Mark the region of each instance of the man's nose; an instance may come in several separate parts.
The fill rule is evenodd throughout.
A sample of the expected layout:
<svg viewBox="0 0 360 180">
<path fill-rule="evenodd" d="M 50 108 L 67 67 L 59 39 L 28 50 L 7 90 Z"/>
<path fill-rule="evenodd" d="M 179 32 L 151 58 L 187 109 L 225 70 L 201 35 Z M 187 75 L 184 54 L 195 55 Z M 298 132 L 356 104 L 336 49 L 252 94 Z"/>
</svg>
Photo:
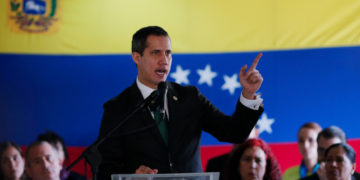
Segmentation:
<svg viewBox="0 0 360 180">
<path fill-rule="evenodd" d="M 336 167 L 337 166 L 337 162 L 335 161 L 331 161 L 331 166 Z"/>
<path fill-rule="evenodd" d="M 46 160 L 42 160 L 41 164 L 43 168 L 47 168 L 49 165 L 49 164 Z"/>
<path fill-rule="evenodd" d="M 162 52 L 164 53 L 161 53 L 159 60 L 159 63 L 162 64 L 168 64 L 170 59 L 168 55 L 167 56 L 166 52 Z"/>
</svg>

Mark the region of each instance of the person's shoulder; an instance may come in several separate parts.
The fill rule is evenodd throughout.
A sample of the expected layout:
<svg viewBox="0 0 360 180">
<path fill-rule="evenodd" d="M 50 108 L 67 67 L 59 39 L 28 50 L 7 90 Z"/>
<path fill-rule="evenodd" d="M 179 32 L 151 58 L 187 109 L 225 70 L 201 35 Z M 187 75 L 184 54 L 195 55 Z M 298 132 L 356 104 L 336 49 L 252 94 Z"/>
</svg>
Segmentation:
<svg viewBox="0 0 360 180">
<path fill-rule="evenodd" d="M 221 154 L 223 155 L 212 157 L 214 158 L 209 159 L 209 163 L 212 162 L 218 162 L 227 161 L 225 160 L 229 159 L 230 155 L 230 153 L 225 153 L 227 154 Z"/>
<path fill-rule="evenodd" d="M 169 86 L 177 90 L 197 90 L 199 89 L 195 86 L 191 85 L 181 85 L 175 82 L 173 82 L 167 81 L 168 86 Z"/>
<path fill-rule="evenodd" d="M 360 180 L 360 174 L 358 172 L 354 172 L 353 176 L 352 174 L 352 179 L 359 180 Z"/>
<path fill-rule="evenodd" d="M 65 180 L 86 180 L 86 177 L 80 174 L 73 171 L 71 171 L 67 179 Z"/>
<path fill-rule="evenodd" d="M 230 156 L 230 153 L 226 153 L 212 158 L 208 160 L 206 168 L 206 172 L 213 172 L 222 171 L 225 167 L 228 160 Z"/>
<path fill-rule="evenodd" d="M 295 165 L 297 166 L 293 166 L 285 170 L 285 171 L 282 176 L 282 178 L 283 180 L 292 179 L 298 179 L 300 178 L 299 171 L 299 165 Z"/>
<path fill-rule="evenodd" d="M 174 82 L 169 82 L 168 80 L 167 85 L 168 83 L 168 88 L 173 91 L 174 91 L 179 94 L 193 94 L 197 95 L 199 92 L 198 88 L 195 86 L 190 85 L 186 85 L 184 86 Z"/>
<path fill-rule="evenodd" d="M 126 101 L 136 89 L 137 86 L 134 84 L 132 84 L 132 85 L 128 87 L 119 94 L 111 99 L 104 103 L 104 107 L 108 107 L 114 105 L 123 101 Z"/>
</svg>

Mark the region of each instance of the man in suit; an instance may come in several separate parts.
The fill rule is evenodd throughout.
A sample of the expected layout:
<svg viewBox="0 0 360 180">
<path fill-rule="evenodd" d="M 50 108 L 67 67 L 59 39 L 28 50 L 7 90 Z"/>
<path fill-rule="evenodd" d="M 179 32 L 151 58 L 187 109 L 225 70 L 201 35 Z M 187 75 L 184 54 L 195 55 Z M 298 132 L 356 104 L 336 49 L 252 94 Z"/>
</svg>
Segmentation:
<svg viewBox="0 0 360 180">
<path fill-rule="evenodd" d="M 137 67 L 138 75 L 136 81 L 119 95 L 104 104 L 104 113 L 100 129 L 99 138 L 104 137 L 113 127 L 122 122 L 125 116 L 134 109 L 134 107 L 145 99 L 158 88 L 158 83 L 165 82 L 164 95 L 160 95 L 160 104 L 163 104 L 163 115 L 159 117 L 157 111 L 147 107 L 139 111 L 121 126 L 112 137 L 102 143 L 99 148 L 103 160 L 100 164 L 98 178 L 103 179 L 109 179 L 111 174 L 122 173 L 134 173 L 143 174 L 166 173 L 202 172 L 200 157 L 200 138 L 202 129 L 213 135 L 219 140 L 234 143 L 243 142 L 248 136 L 263 111 L 262 105 L 262 99 L 255 94 L 260 87 L 263 79 L 256 67 L 261 55 L 260 53 L 246 73 L 247 66 L 242 67 L 239 74 L 240 82 L 243 88 L 233 116 L 228 116 L 222 113 L 214 106 L 193 86 L 185 86 L 165 81 L 170 71 L 172 60 L 172 54 L 170 38 L 165 30 L 157 26 L 149 26 L 139 30 L 133 35 L 132 46 L 132 58 Z"/>
</svg>

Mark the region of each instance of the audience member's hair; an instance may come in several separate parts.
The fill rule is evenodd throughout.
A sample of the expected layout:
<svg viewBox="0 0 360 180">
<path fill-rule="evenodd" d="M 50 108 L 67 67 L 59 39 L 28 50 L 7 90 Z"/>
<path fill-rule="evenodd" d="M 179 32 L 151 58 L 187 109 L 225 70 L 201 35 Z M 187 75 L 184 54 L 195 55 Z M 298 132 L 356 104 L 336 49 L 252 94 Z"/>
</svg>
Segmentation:
<svg viewBox="0 0 360 180">
<path fill-rule="evenodd" d="M 342 143 L 346 143 L 347 141 L 346 135 L 345 134 L 343 130 L 336 126 L 331 126 L 327 128 L 326 128 L 319 133 L 317 138 L 317 142 L 321 136 L 322 137 L 326 139 L 329 139 L 337 137 L 341 140 Z"/>
<path fill-rule="evenodd" d="M 158 26 L 150 26 L 142 28 L 136 32 L 133 36 L 132 43 L 132 52 L 137 52 L 141 55 L 143 55 L 143 52 L 144 50 L 147 46 L 146 42 L 149 35 L 164 36 L 165 36 L 169 37 L 167 32 L 162 28 Z"/>
<path fill-rule="evenodd" d="M 263 179 L 270 180 L 280 180 L 281 178 L 281 174 L 280 167 L 275 157 L 270 148 L 263 140 L 259 139 L 249 139 L 242 144 L 241 144 L 233 151 L 231 155 L 225 171 L 225 179 L 234 180 L 241 180 L 241 177 L 239 172 L 238 169 L 240 161 L 241 158 L 246 149 L 256 146 L 260 147 L 264 152 L 266 156 L 266 167 L 265 174 Z"/>
<path fill-rule="evenodd" d="M 325 156 L 326 158 L 330 150 L 334 148 L 339 147 L 343 148 L 344 152 L 345 150 L 345 155 L 348 157 L 351 162 L 351 163 L 355 163 L 356 154 L 353 148 L 349 145 L 345 143 L 336 143 L 338 144 L 334 144 L 327 148 L 325 152 Z"/>
<path fill-rule="evenodd" d="M 298 133 L 299 133 L 301 129 L 305 128 L 312 129 L 318 132 L 322 131 L 322 129 L 320 125 L 318 123 L 314 122 L 310 122 L 303 124 L 298 131 Z"/>
<path fill-rule="evenodd" d="M 47 131 L 43 134 L 40 134 L 37 138 L 37 140 L 41 141 L 45 141 L 51 144 L 52 146 L 57 147 L 57 143 L 59 143 L 63 146 L 62 147 L 65 157 L 65 159 L 69 159 L 69 155 L 67 150 L 66 147 L 64 140 L 56 133 L 51 131 Z"/>
</svg>

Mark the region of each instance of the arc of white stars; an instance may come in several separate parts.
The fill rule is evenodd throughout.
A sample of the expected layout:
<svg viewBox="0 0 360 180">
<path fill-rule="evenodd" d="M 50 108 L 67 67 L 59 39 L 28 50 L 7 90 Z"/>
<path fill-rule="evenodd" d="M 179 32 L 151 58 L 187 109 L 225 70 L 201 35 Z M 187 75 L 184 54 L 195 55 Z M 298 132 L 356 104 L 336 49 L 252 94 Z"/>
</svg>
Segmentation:
<svg viewBox="0 0 360 180">
<path fill-rule="evenodd" d="M 221 89 L 224 90 L 229 90 L 229 92 L 232 96 L 234 93 L 236 88 L 240 88 L 241 86 L 239 82 L 237 80 L 238 77 L 236 73 L 234 74 L 230 77 L 226 75 L 224 75 L 224 80 L 226 82 L 222 85 Z"/>
<path fill-rule="evenodd" d="M 180 65 L 177 65 L 176 68 L 176 72 L 170 74 L 170 78 L 171 77 L 176 80 L 174 81 L 179 84 L 183 83 L 184 84 L 188 84 L 191 82 L 188 79 L 188 75 L 190 74 L 190 70 L 189 69 L 185 70 L 184 71 Z"/>
<path fill-rule="evenodd" d="M 217 72 L 215 72 L 211 71 L 211 65 L 209 64 L 207 64 L 205 68 L 205 69 L 201 70 L 203 69 L 198 69 L 197 72 L 199 74 L 200 78 L 198 82 L 198 84 L 202 84 L 205 83 L 209 86 L 211 87 L 212 85 L 212 79 L 216 77 L 217 76 Z"/>
</svg>

